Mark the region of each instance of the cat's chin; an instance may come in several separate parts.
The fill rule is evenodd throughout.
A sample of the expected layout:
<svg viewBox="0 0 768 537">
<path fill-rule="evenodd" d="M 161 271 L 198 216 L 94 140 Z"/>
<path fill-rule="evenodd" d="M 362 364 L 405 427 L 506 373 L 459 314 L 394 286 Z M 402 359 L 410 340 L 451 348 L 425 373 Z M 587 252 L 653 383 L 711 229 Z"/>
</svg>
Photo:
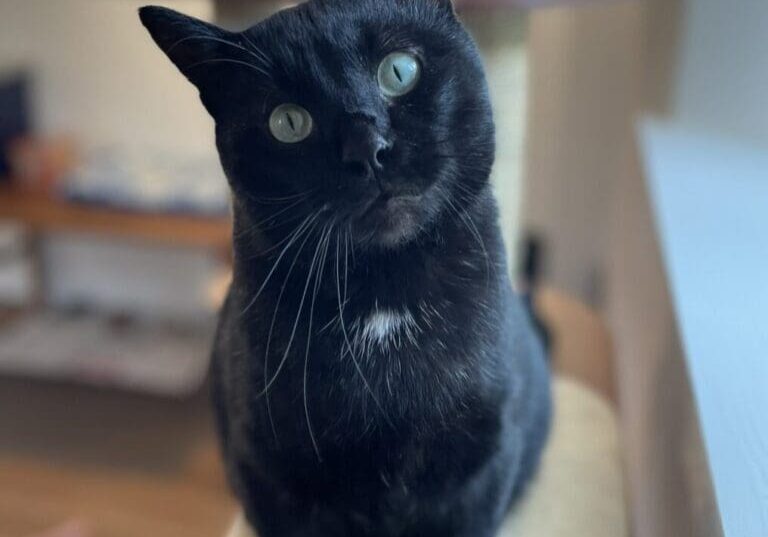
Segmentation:
<svg viewBox="0 0 768 537">
<path fill-rule="evenodd" d="M 360 238 L 371 246 L 383 248 L 393 248 L 406 243 L 414 238 L 419 233 L 422 210 L 421 206 L 422 196 L 415 196 L 380 197 L 373 202 L 359 219 L 355 227 L 358 229 Z"/>
</svg>

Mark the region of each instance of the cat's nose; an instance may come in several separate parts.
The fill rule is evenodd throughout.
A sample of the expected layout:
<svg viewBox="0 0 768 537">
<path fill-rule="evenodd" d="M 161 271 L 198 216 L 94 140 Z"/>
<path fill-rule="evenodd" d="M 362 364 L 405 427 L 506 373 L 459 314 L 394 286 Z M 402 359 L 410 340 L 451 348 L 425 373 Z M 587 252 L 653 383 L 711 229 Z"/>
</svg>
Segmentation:
<svg viewBox="0 0 768 537">
<path fill-rule="evenodd" d="M 392 146 L 378 130 L 373 122 L 362 119 L 353 119 L 348 126 L 342 144 L 342 162 L 350 167 L 367 175 L 371 175 L 383 167 L 382 156 Z"/>
</svg>

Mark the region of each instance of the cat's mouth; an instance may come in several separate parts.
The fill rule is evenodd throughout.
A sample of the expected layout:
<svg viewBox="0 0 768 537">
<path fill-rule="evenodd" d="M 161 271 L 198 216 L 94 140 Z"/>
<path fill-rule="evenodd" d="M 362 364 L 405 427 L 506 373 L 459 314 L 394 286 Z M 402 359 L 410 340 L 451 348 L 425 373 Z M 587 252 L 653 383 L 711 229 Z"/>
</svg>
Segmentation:
<svg viewBox="0 0 768 537">
<path fill-rule="evenodd" d="M 367 237 L 372 242 L 384 246 L 393 246 L 404 242 L 413 237 L 418 229 L 421 195 L 395 195 L 381 194 L 368 204 L 357 221 L 357 227 L 363 236 Z"/>
<path fill-rule="evenodd" d="M 363 218 L 372 214 L 381 213 L 392 215 L 403 210 L 408 210 L 413 207 L 417 206 L 421 198 L 421 195 L 396 195 L 382 194 L 372 200 L 366 208 L 363 214 Z"/>
</svg>

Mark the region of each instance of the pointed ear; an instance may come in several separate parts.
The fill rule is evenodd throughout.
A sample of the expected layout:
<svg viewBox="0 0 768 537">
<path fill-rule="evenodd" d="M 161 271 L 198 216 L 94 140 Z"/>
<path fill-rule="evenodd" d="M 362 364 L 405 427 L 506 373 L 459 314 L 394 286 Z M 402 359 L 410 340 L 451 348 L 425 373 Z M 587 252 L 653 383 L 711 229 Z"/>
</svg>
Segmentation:
<svg viewBox="0 0 768 537">
<path fill-rule="evenodd" d="M 187 77 L 193 77 L 192 66 L 198 62 L 217 58 L 216 54 L 224 44 L 220 40 L 226 41 L 231 39 L 230 33 L 216 26 L 167 8 L 154 6 L 147 6 L 139 9 L 139 17 L 157 45 Z"/>
<path fill-rule="evenodd" d="M 452 15 L 456 17 L 456 13 L 455 6 L 453 0 L 433 0 L 440 6 Z"/>
<path fill-rule="evenodd" d="M 139 9 L 139 17 L 155 42 L 184 75 L 188 79 L 198 88 L 202 101 L 210 113 L 216 118 L 219 104 L 230 97 L 236 85 L 225 77 L 220 77 L 222 68 L 237 66 L 242 70 L 244 64 L 249 63 L 248 52 L 239 42 L 239 36 L 214 25 L 163 7 L 149 6 Z"/>
</svg>

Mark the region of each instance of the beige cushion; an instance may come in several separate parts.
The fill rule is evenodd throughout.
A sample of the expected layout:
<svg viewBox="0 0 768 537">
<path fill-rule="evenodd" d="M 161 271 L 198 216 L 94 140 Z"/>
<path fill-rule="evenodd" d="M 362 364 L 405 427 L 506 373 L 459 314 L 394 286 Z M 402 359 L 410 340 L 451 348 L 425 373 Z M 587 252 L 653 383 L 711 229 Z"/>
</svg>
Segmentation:
<svg viewBox="0 0 768 537">
<path fill-rule="evenodd" d="M 603 399 L 581 384 L 565 379 L 557 379 L 554 386 L 556 410 L 552 436 L 539 474 L 522 502 L 507 520 L 499 537 L 624 537 L 628 535 L 616 416 L 611 406 Z M 255 537 L 241 517 L 231 530 L 229 537 Z"/>
</svg>

